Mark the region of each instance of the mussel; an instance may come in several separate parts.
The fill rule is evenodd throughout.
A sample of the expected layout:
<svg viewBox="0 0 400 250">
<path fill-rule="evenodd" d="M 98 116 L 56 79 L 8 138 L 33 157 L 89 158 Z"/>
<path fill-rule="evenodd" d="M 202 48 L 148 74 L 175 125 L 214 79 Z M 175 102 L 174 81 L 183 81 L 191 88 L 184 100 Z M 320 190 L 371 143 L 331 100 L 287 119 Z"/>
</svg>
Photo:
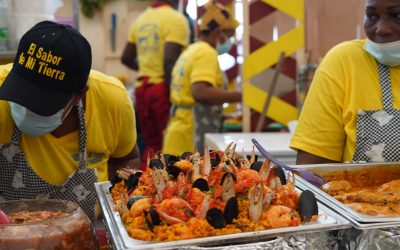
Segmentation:
<svg viewBox="0 0 400 250">
<path fill-rule="evenodd" d="M 190 159 L 188 158 L 194 153 L 190 152 L 183 152 L 180 157 L 180 159 L 186 160 Z"/>
<path fill-rule="evenodd" d="M 299 200 L 299 211 L 301 218 L 302 222 L 309 222 L 313 215 L 317 215 L 318 213 L 318 205 L 314 193 L 308 190 L 304 190 L 301 194 Z"/>
<path fill-rule="evenodd" d="M 236 197 L 231 197 L 227 202 L 225 206 L 224 213 L 224 217 L 226 224 L 231 224 L 233 221 L 233 219 L 237 218 L 239 214 L 239 208 L 238 201 Z"/>
<path fill-rule="evenodd" d="M 210 225 L 217 229 L 220 229 L 224 227 L 228 224 L 231 224 L 235 218 L 237 218 L 239 214 L 239 208 L 238 201 L 236 197 L 231 197 L 227 202 L 224 209 L 224 212 L 223 212 L 217 208 L 212 208 L 208 210 L 206 215 L 206 219 Z"/>
<path fill-rule="evenodd" d="M 164 165 L 160 159 L 152 159 L 151 161 L 150 159 L 149 167 L 153 169 L 163 169 L 164 167 Z"/>
<path fill-rule="evenodd" d="M 217 208 L 212 208 L 208 210 L 206 215 L 206 219 L 210 225 L 217 229 L 221 229 L 221 228 L 225 227 L 225 220 L 224 215 L 221 210 L 220 210 Z"/>
<path fill-rule="evenodd" d="M 218 153 L 214 151 L 210 151 L 210 160 L 212 169 L 216 168 L 221 162 L 221 159 Z"/>
<path fill-rule="evenodd" d="M 253 163 L 252 163 L 250 167 L 252 169 L 258 172 L 259 172 L 263 163 L 262 161 L 257 161 Z"/>
<path fill-rule="evenodd" d="M 158 214 L 157 213 L 154 208 L 154 206 L 150 206 L 149 211 L 144 211 L 145 220 L 148 227 L 152 232 L 154 227 L 155 226 L 160 225 L 161 221 Z"/>
<path fill-rule="evenodd" d="M 170 166 L 169 162 L 168 165 L 166 169 L 168 173 L 169 177 L 170 175 L 172 180 L 176 180 L 179 175 L 180 172 L 182 172 L 182 170 L 176 166 L 172 164 Z"/>
<path fill-rule="evenodd" d="M 251 155 L 246 155 L 246 158 L 249 160 L 251 160 L 252 155 L 251 157 Z M 254 155 L 255 159 L 254 158 L 255 162 L 257 162 L 258 158 L 258 155 Z M 253 147 L 253 149 L 254 149 L 254 148 Z"/>
<path fill-rule="evenodd" d="M 276 176 L 278 176 L 282 185 L 286 185 L 286 183 L 287 183 L 285 174 L 283 170 L 280 166 L 274 166 L 276 169 L 276 173 L 275 171 Z"/>
<path fill-rule="evenodd" d="M 144 198 L 147 198 L 147 196 L 134 196 L 130 197 L 127 203 L 127 208 L 130 209 L 133 204 L 137 201 Z"/>
<path fill-rule="evenodd" d="M 142 174 L 142 172 L 137 172 L 135 173 L 130 175 L 126 181 L 127 190 L 131 190 L 136 188 L 138 185 L 140 178 Z"/>
<path fill-rule="evenodd" d="M 192 185 L 193 188 L 198 188 L 200 191 L 205 192 L 209 191 L 209 186 L 207 181 L 203 178 L 200 178 L 196 179 L 194 183 Z"/>
</svg>

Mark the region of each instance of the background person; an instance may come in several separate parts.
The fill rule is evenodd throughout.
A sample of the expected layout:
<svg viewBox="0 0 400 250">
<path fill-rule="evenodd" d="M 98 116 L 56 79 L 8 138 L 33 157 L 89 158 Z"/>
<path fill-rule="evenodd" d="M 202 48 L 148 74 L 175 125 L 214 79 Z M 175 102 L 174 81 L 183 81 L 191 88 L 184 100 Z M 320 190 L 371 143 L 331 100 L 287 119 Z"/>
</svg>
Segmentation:
<svg viewBox="0 0 400 250">
<path fill-rule="evenodd" d="M 121 59 L 122 63 L 134 70 L 138 70 L 138 78 L 135 88 L 135 105 L 138 117 L 138 123 L 144 138 L 145 144 L 145 148 L 142 154 L 142 169 L 146 166 L 147 152 L 152 149 L 156 151 L 162 148 L 163 133 L 169 118 L 168 116 L 170 107 L 169 94 L 169 87 L 172 67 L 182 50 L 182 48 L 187 46 L 189 41 L 189 26 L 186 18 L 181 14 L 175 10 L 178 6 L 178 0 L 160 0 L 155 2 L 143 13 L 138 18 L 132 25 L 129 33 L 128 42 L 126 45 Z"/>
<path fill-rule="evenodd" d="M 187 151 L 193 151 L 195 146 L 195 136 L 202 138 L 206 132 L 218 132 L 219 125 L 215 125 L 214 122 L 220 123 L 222 115 L 222 110 L 221 105 L 225 102 L 241 102 L 241 93 L 237 91 L 229 91 L 222 89 L 223 80 L 221 70 L 218 61 L 218 54 L 222 54 L 228 52 L 230 48 L 230 39 L 234 34 L 237 23 L 230 15 L 228 11 L 220 4 L 214 1 L 210 1 L 204 7 L 204 12 L 200 19 L 200 37 L 198 41 L 191 45 L 181 54 L 174 67 L 171 88 L 172 116 L 168 124 L 164 140 L 163 152 L 167 154 L 179 155 Z M 203 151 L 203 143 L 199 143 L 202 145 L 196 145 L 197 149 Z M 197 103 L 206 104 L 199 107 L 195 107 Z"/>
<path fill-rule="evenodd" d="M 137 149 L 133 106 L 123 84 L 115 78 L 90 69 L 92 60 L 90 46 L 86 39 L 76 30 L 69 26 L 47 21 L 43 21 L 31 28 L 21 39 L 14 63 L 0 66 L 0 155 L 0 199 L 5 200 L 46 198 L 71 200 L 78 203 L 91 219 L 95 218 L 96 193 L 93 184 L 98 181 L 105 181 L 109 178 L 113 178 L 116 170 L 121 167 L 134 166 L 139 163 Z"/>
<path fill-rule="evenodd" d="M 331 49 L 318 67 L 306 99 L 290 146 L 298 151 L 297 156 L 297 164 L 304 164 L 355 161 L 380 162 L 385 161 L 400 161 L 400 115 L 399 111 L 400 103 L 400 1 L 388 0 L 366 0 L 364 24 L 364 29 L 368 39 L 364 40 L 354 40 L 340 44 Z"/>
</svg>

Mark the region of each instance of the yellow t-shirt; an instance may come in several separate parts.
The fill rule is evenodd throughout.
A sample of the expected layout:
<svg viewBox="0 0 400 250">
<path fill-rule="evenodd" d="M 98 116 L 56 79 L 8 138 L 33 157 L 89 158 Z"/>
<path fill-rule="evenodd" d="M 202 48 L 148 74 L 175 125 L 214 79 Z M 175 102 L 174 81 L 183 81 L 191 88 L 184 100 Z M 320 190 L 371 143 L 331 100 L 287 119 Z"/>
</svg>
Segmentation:
<svg viewBox="0 0 400 250">
<path fill-rule="evenodd" d="M 150 77 L 150 83 L 157 84 L 163 81 L 164 72 L 163 68 L 164 52 L 164 44 L 167 42 L 175 43 L 186 47 L 189 40 L 189 26 L 185 17 L 170 6 L 161 6 L 156 8 L 150 7 L 142 14 L 138 18 L 131 26 L 128 38 L 128 42 L 136 44 L 139 67 L 138 77 L 145 76 Z"/>
<path fill-rule="evenodd" d="M 85 108 L 87 139 L 87 160 L 88 168 L 96 168 L 99 182 L 108 180 L 107 171 L 107 162 L 110 157 L 118 158 L 127 155 L 133 148 L 136 143 L 136 135 L 133 105 L 122 83 L 114 77 L 108 76 L 96 71 L 92 70 L 88 80 L 88 90 L 86 94 L 86 104 Z M 22 133 L 21 143 L 23 151 L 31 167 L 37 174 L 50 183 L 57 185 L 63 183 L 68 176 L 78 167 L 79 159 L 79 134 L 77 130 L 58 139 L 49 133 L 39 137 L 32 137 Z M 13 132 L 14 124 L 12 119 L 9 105 L 7 101 L 0 100 L 0 143 L 10 143 Z M 0 83 L 1 85 L 11 69 L 12 64 L 0 66 Z"/>
<path fill-rule="evenodd" d="M 375 110 L 383 108 L 382 99 L 382 94 L 379 81 L 378 66 L 374 58 L 363 49 L 366 40 L 354 40 L 339 44 L 330 50 L 322 61 L 317 70 L 304 104 L 295 133 L 292 139 L 290 146 L 295 149 L 299 149 L 321 157 L 337 161 L 351 161 L 355 152 L 357 117 L 358 110 Z M 390 71 L 394 104 L 394 108 L 400 109 L 400 73 L 400 67 L 391 67 Z"/>
<path fill-rule="evenodd" d="M 198 82 L 207 82 L 216 88 L 221 88 L 223 83 L 222 75 L 217 58 L 217 51 L 206 42 L 200 41 L 189 46 L 179 57 L 172 71 L 171 96 L 171 103 L 178 107 L 174 115 L 169 121 L 164 139 L 163 148 L 163 152 L 167 154 L 179 155 L 186 151 L 193 151 L 194 147 L 194 124 L 192 111 L 191 107 L 195 104 L 191 88 L 193 83 Z"/>
</svg>

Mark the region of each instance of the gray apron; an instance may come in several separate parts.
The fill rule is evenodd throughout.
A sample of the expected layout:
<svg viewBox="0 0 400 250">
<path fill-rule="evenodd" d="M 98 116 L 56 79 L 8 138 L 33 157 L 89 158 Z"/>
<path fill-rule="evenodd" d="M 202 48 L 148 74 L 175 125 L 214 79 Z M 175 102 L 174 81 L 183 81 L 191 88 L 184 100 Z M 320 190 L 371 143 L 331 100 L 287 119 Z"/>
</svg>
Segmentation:
<svg viewBox="0 0 400 250">
<path fill-rule="evenodd" d="M 193 110 L 194 124 L 194 142 L 195 146 L 201 154 L 203 154 L 204 148 L 204 137 L 206 133 L 218 133 L 222 132 L 223 124 L 223 109 L 222 105 L 211 105 L 200 103 L 195 103 Z M 222 85 L 222 89 L 227 89 L 229 81 L 225 72 L 222 72 L 222 79 L 223 83 Z"/>
<path fill-rule="evenodd" d="M 382 94 L 383 106 L 383 110 L 362 110 L 358 111 L 357 120 L 356 149 L 353 157 L 353 161 L 378 162 L 387 162 L 400 161 L 400 148 L 399 144 L 400 140 L 400 110 L 393 109 L 393 100 L 391 88 L 391 81 L 389 71 L 389 66 L 378 64 L 379 71 L 380 83 Z"/>
<path fill-rule="evenodd" d="M 1 172 L 0 179 L 0 195 L 4 200 L 35 199 L 44 198 L 69 200 L 77 203 L 93 221 L 95 217 L 96 196 L 94 187 L 94 183 L 98 181 L 95 170 L 86 168 L 86 133 L 85 116 L 81 103 L 78 107 L 79 125 L 79 149 L 80 153 L 79 166 L 61 185 L 54 185 L 49 183 L 36 174 L 29 165 L 20 146 L 21 132 L 15 125 L 11 142 L 7 144 L 0 144 L 0 168 Z"/>
<path fill-rule="evenodd" d="M 198 150 L 200 154 L 204 154 L 204 137 L 206 133 L 217 133 L 221 132 L 222 128 L 223 118 L 223 109 L 222 105 L 211 105 L 200 103 L 196 103 L 193 108 L 194 124 L 194 138 L 195 146 Z"/>
</svg>

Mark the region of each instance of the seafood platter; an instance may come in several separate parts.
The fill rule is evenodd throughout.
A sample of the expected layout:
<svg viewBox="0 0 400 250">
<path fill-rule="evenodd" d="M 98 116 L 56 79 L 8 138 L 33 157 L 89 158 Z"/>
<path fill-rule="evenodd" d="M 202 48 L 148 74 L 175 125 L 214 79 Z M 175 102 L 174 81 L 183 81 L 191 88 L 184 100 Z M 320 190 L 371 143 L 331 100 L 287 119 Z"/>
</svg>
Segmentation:
<svg viewBox="0 0 400 250">
<path fill-rule="evenodd" d="M 400 226 L 400 163 L 350 163 L 346 164 L 331 164 L 299 165 L 295 167 L 311 172 L 320 176 L 324 179 L 324 184 L 320 186 L 314 185 L 300 177 L 297 178 L 297 183 L 299 187 L 307 189 L 313 192 L 320 201 L 329 207 L 339 212 L 349 220 L 355 227 L 359 229 L 382 228 L 387 227 Z"/>
<path fill-rule="evenodd" d="M 116 249 L 149 249 L 172 248 L 185 245 L 208 246 L 258 241 L 291 234 L 333 230 L 350 227 L 350 222 L 319 202 L 311 191 L 298 189 L 295 182 L 296 178 L 292 172 L 286 172 L 268 160 L 258 161 L 253 149 L 252 156 L 242 155 L 235 152 L 235 144 L 230 144 L 226 150 L 209 150 L 206 146 L 203 154 L 186 152 L 179 157 L 160 153 L 150 154 L 147 161 L 148 168 L 142 172 L 129 169 L 120 169 L 114 181 L 94 184 L 104 216 L 106 227 Z"/>
</svg>

